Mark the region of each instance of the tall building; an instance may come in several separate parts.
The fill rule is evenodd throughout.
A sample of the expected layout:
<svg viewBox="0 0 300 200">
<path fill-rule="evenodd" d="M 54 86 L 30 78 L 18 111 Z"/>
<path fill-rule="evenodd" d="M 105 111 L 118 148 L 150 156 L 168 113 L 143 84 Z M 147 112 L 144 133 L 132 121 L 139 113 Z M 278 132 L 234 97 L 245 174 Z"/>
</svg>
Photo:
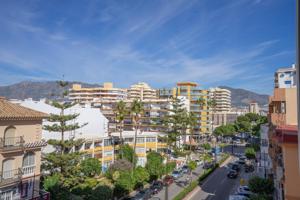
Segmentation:
<svg viewBox="0 0 300 200">
<path fill-rule="evenodd" d="M 139 82 L 139 83 L 132 85 L 128 90 L 128 99 L 137 99 L 144 100 L 157 99 L 157 94 L 156 90 L 151 88 L 148 84 L 143 82 Z"/>
<path fill-rule="evenodd" d="M 126 89 L 116 88 L 113 87 L 113 83 L 103 83 L 103 87 L 98 87 L 84 88 L 79 84 L 73 84 L 72 88 L 69 91 L 69 99 L 72 101 L 79 102 L 83 104 L 87 103 L 91 103 L 100 102 L 104 100 L 119 100 L 126 99 L 127 97 L 127 91 Z"/>
<path fill-rule="evenodd" d="M 0 97 L 0 160 L 1 164 L 0 181 L 0 199 L 8 200 L 23 199 L 39 199 L 42 195 L 44 199 L 49 199 L 49 194 L 44 194 L 40 191 L 41 159 L 41 148 L 45 146 L 46 142 L 42 140 L 42 119 L 48 116 L 44 113 L 32 110 L 10 102 Z"/>
<path fill-rule="evenodd" d="M 286 199 L 300 199 L 300 194 L 299 190 L 300 182 L 300 174 L 299 169 L 296 163 L 298 163 L 298 139 L 297 135 L 298 131 L 297 124 L 297 87 L 288 87 L 279 84 L 275 87 L 273 96 L 269 98 L 269 112 L 268 116 L 270 125 L 269 128 L 269 152 L 272 162 L 272 166 L 273 174 L 270 175 L 274 178 L 275 192 L 275 199 L 281 200 Z M 277 81 L 275 77 L 275 86 Z"/>
<path fill-rule="evenodd" d="M 257 102 L 255 101 L 251 101 L 249 104 L 249 112 L 252 113 L 259 114 L 260 112 L 259 106 Z"/>
<path fill-rule="evenodd" d="M 275 88 L 291 88 L 296 87 L 297 82 L 296 81 L 296 69 L 295 65 L 290 66 L 292 67 L 286 68 L 282 68 L 278 69 L 275 73 Z"/>
<path fill-rule="evenodd" d="M 171 89 L 163 89 L 159 90 L 159 97 L 162 98 L 181 97 L 179 96 L 186 97 L 189 101 L 189 111 L 195 113 L 195 114 L 198 119 L 198 125 L 197 127 L 196 132 L 201 133 L 211 133 L 212 129 L 211 119 L 212 109 L 207 106 L 207 101 L 210 97 L 209 92 L 209 90 L 201 89 L 199 88 L 197 83 L 189 82 L 179 82 L 175 88 Z M 204 100 L 204 104 L 203 105 L 199 105 L 197 101 L 198 99 L 202 99 Z"/>
<path fill-rule="evenodd" d="M 215 112 L 219 113 L 226 112 L 230 111 L 231 107 L 231 91 L 226 89 L 218 88 L 210 88 L 210 98 L 215 100 L 216 104 L 215 109 L 214 107 Z"/>
</svg>

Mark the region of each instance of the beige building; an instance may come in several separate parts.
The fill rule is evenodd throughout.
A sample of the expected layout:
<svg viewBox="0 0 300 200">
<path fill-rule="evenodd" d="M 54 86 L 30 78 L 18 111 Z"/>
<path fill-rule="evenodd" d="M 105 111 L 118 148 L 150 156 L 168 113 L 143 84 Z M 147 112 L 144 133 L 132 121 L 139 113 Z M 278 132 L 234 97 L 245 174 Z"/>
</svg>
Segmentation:
<svg viewBox="0 0 300 200">
<path fill-rule="evenodd" d="M 127 91 L 126 89 L 116 88 L 113 87 L 113 83 L 108 82 L 103 84 L 103 87 L 98 87 L 84 88 L 79 84 L 73 84 L 72 88 L 69 91 L 69 99 L 72 101 L 79 102 L 83 104 L 88 103 L 94 103 L 101 102 L 104 100 L 119 100 L 126 99 L 127 97 Z"/>
<path fill-rule="evenodd" d="M 250 113 L 254 113 L 259 114 L 260 112 L 260 110 L 257 102 L 253 101 L 252 100 L 249 104 L 249 111 Z"/>
<path fill-rule="evenodd" d="M 40 193 L 39 186 L 40 182 L 41 150 L 47 143 L 41 140 L 42 132 L 42 121 L 46 116 L 46 114 L 29 109 L 9 102 L 2 97 L 0 100 L 0 160 L 1 164 L 0 181 L 0 199 L 8 200 L 19 199 L 31 199 L 40 197 Z"/>
<path fill-rule="evenodd" d="M 139 82 L 139 83 L 132 85 L 128 91 L 128 98 L 131 99 L 149 100 L 153 99 L 157 99 L 157 94 L 156 90 L 151 88 L 148 84 L 143 82 Z"/>
<path fill-rule="evenodd" d="M 274 92 L 273 96 L 269 98 L 269 113 L 268 115 L 270 124 L 269 131 L 269 135 L 270 145 L 269 152 L 272 162 L 273 177 L 275 188 L 275 199 L 282 200 L 300 200 L 300 194 L 299 190 L 300 182 L 300 174 L 298 166 L 298 139 L 297 135 L 298 131 L 297 124 L 297 88 L 274 88 Z"/>
<path fill-rule="evenodd" d="M 231 107 L 231 91 L 226 89 L 218 88 L 210 88 L 210 98 L 215 100 L 216 104 L 215 109 L 214 107 L 215 112 L 219 113 L 222 112 L 226 112 L 230 111 Z"/>
</svg>

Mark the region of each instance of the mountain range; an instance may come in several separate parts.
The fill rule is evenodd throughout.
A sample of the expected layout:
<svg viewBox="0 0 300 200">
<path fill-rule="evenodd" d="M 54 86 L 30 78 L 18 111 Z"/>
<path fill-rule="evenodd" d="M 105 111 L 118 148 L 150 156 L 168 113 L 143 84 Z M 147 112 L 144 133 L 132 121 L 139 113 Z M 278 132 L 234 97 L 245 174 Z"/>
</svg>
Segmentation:
<svg viewBox="0 0 300 200">
<path fill-rule="evenodd" d="M 6 86 L 0 86 L 0 96 L 4 96 L 8 99 L 22 99 L 31 98 L 37 100 L 42 98 L 46 98 L 50 99 L 54 98 L 59 94 L 61 94 L 62 90 L 55 81 L 46 81 L 36 82 L 28 81 L 25 81 Z M 268 95 L 260 94 L 248 90 L 237 88 L 233 88 L 225 86 L 220 86 L 220 88 L 227 89 L 231 91 L 232 102 L 232 106 L 238 107 L 247 106 L 250 101 L 254 100 L 260 105 L 266 105 L 268 102 Z M 98 87 L 102 85 L 96 84 L 91 84 L 80 82 L 70 82 L 70 84 L 66 87 L 70 88 L 74 83 L 78 83 L 85 87 Z"/>
</svg>

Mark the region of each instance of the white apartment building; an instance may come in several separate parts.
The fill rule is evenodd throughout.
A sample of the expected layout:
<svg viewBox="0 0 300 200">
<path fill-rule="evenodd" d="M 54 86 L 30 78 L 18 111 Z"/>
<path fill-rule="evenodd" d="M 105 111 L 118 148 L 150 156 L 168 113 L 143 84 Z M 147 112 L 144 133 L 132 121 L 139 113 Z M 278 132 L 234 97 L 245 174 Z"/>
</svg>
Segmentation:
<svg viewBox="0 0 300 200">
<path fill-rule="evenodd" d="M 226 112 L 230 111 L 231 107 L 231 91 L 226 89 L 218 88 L 219 87 L 215 88 L 210 88 L 210 98 L 215 100 L 216 104 L 216 107 L 214 108 L 215 112 Z"/>
<path fill-rule="evenodd" d="M 296 68 L 294 63 L 291 67 L 287 68 L 279 68 L 275 73 L 275 88 L 292 88 L 296 87 L 297 82 L 296 79 Z"/>
<path fill-rule="evenodd" d="M 98 143 L 94 141 L 99 141 L 103 138 L 108 136 L 108 121 L 98 108 L 93 108 L 88 105 L 77 105 L 65 110 L 65 114 L 80 114 L 77 118 L 69 123 L 77 123 L 80 125 L 86 124 L 86 125 L 77 130 L 71 131 L 65 133 L 65 139 L 84 139 L 85 143 L 77 150 L 79 151 L 87 148 L 94 148 L 94 145 Z M 27 99 L 23 101 L 17 101 L 15 102 L 25 107 L 49 114 L 53 113 L 54 114 L 59 114 L 60 110 L 48 104 L 47 104 L 45 100 L 35 101 L 31 99 Z M 57 132 L 50 132 L 46 130 L 42 130 L 42 139 L 47 141 L 50 139 L 61 139 L 61 134 Z M 48 145 L 42 149 L 42 153 L 48 153 L 54 150 L 51 145 Z M 49 125 L 54 123 L 52 122 L 48 122 L 47 120 L 43 120 L 43 125 Z"/>
<path fill-rule="evenodd" d="M 113 87 L 113 83 L 108 82 L 103 84 L 103 87 L 98 87 L 84 88 L 79 84 L 73 84 L 72 88 L 69 91 L 69 99 L 72 101 L 79 102 L 82 104 L 100 102 L 104 100 L 122 100 L 127 98 L 127 91 L 126 89 L 116 88 Z"/>
<path fill-rule="evenodd" d="M 156 90 L 151 88 L 148 84 L 143 82 L 139 82 L 139 83 L 132 85 L 128 91 L 128 98 L 131 99 L 137 99 L 144 100 L 157 99 L 157 94 Z"/>
</svg>

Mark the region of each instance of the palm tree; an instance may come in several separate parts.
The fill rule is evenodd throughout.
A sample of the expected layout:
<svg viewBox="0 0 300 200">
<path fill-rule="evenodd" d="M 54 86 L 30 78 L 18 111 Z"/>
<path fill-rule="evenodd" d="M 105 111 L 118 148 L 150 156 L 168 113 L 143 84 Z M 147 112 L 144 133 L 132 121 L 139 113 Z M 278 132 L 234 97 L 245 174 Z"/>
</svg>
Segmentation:
<svg viewBox="0 0 300 200">
<path fill-rule="evenodd" d="M 190 145 L 190 152 L 192 148 L 191 149 L 192 145 L 191 144 L 192 140 L 191 140 L 194 133 L 194 130 L 197 125 L 197 118 L 195 114 L 191 112 L 190 112 L 188 116 L 189 127 L 190 133 L 189 141 Z"/>
<path fill-rule="evenodd" d="M 140 101 L 136 99 L 132 102 L 131 106 L 130 113 L 132 117 L 132 122 L 135 130 L 134 143 L 134 152 L 136 152 L 137 134 L 139 128 L 140 130 L 140 120 L 142 115 L 144 111 L 143 103 Z M 135 163 L 135 162 L 136 161 L 132 162 Z"/>
<path fill-rule="evenodd" d="M 128 112 L 127 107 L 126 109 L 126 104 L 125 102 L 121 100 L 122 101 L 117 102 L 116 108 L 115 111 L 116 119 L 119 126 L 119 133 L 121 144 L 122 146 L 123 144 L 123 138 L 122 134 L 124 127 L 124 121 L 125 117 Z"/>
<path fill-rule="evenodd" d="M 215 100 L 213 99 L 209 99 L 207 102 L 207 106 L 212 109 L 212 117 L 211 128 L 211 132 L 213 132 L 213 121 L 214 111 L 217 104 Z"/>
</svg>

